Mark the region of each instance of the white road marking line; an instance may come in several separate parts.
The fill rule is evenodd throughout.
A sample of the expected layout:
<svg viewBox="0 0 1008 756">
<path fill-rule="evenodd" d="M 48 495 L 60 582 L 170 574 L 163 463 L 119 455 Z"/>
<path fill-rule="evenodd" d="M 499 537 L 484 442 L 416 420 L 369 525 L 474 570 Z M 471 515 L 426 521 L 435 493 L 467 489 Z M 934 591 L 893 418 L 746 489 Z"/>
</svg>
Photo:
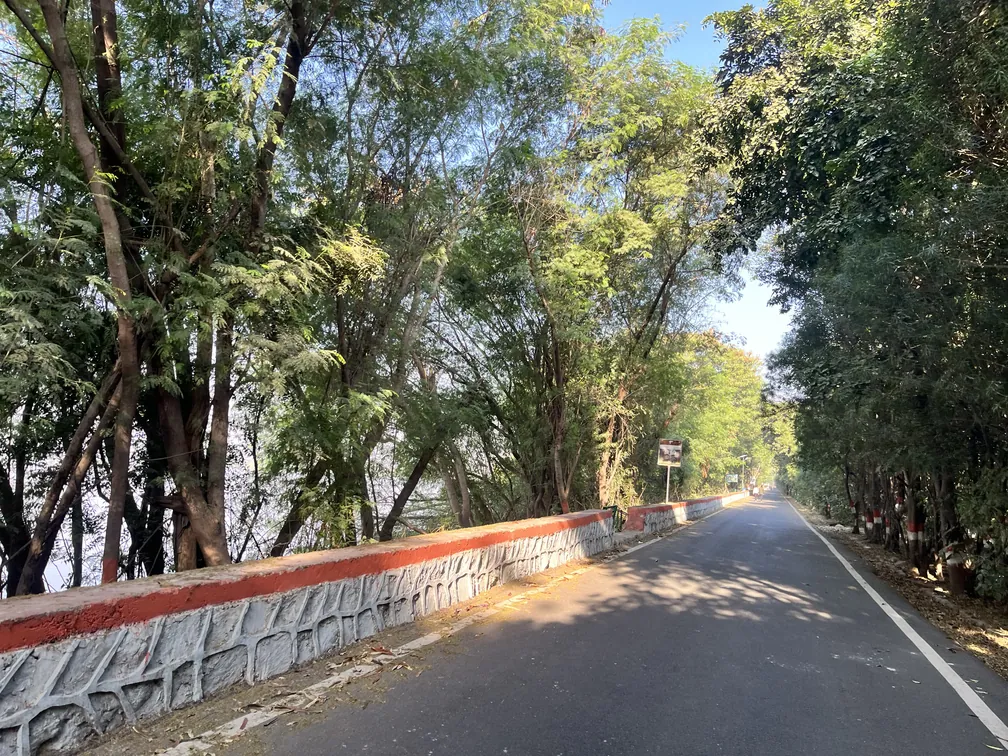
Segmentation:
<svg viewBox="0 0 1008 756">
<path fill-rule="evenodd" d="M 788 503 L 806 526 L 826 545 L 829 550 L 843 565 L 855 580 L 924 656 L 966 704 L 973 713 L 999 741 L 1002 746 L 1008 749 L 1008 727 L 989 707 L 980 697 L 952 668 L 909 624 L 906 620 L 881 597 L 827 539 L 812 526 L 789 500 Z"/>
<path fill-rule="evenodd" d="M 164 751 L 158 752 L 158 756 L 189 756 L 210 751 L 225 741 L 230 741 L 256 727 L 270 724 L 284 714 L 302 708 L 305 702 L 317 699 L 327 691 L 382 669 L 384 664 L 393 661 L 450 636 L 481 620 L 486 619 L 514 606 L 521 604 L 557 585 L 580 575 L 596 567 L 627 555 L 660 541 L 684 528 L 678 527 L 652 539 L 636 545 L 553 579 L 547 584 L 532 588 L 482 611 L 469 614 L 465 618 L 392 649 L 388 654 L 372 654 L 370 658 L 381 663 L 356 665 L 261 708 L 238 717 Z M 728 508 L 724 507 L 687 524 L 701 522 Z"/>
</svg>

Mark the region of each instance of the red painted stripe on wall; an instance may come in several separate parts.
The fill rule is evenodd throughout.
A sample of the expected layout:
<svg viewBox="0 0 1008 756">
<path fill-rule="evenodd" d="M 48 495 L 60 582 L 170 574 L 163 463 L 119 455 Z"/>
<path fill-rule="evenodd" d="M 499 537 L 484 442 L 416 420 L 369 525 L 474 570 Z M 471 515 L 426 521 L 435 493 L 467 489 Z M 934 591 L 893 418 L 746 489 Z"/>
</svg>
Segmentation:
<svg viewBox="0 0 1008 756">
<path fill-rule="evenodd" d="M 624 531 L 643 531 L 645 527 L 645 515 L 652 514 L 708 503 L 730 498 L 730 495 L 708 497 L 665 504 L 638 506 L 629 508 L 624 526 Z"/>
<path fill-rule="evenodd" d="M 40 596 L 15 597 L 0 602 L 0 652 L 58 641 L 72 636 L 106 630 L 170 614 L 390 570 L 504 542 L 546 535 L 612 518 L 610 510 L 591 510 L 582 512 L 407 538 L 390 542 L 302 554 L 91 587 Z"/>
</svg>

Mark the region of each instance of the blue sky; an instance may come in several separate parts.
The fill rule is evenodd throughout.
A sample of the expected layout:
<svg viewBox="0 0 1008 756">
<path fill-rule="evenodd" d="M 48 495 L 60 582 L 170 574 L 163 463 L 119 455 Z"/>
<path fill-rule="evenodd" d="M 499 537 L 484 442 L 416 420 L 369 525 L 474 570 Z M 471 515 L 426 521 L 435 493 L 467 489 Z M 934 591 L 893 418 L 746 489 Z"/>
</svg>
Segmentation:
<svg viewBox="0 0 1008 756">
<path fill-rule="evenodd" d="M 703 28 L 703 21 L 710 13 L 720 10 L 736 9 L 747 3 L 742 0 L 612 0 L 605 13 L 606 26 L 616 27 L 633 17 L 659 17 L 665 27 L 671 29 L 685 24 L 685 31 L 669 51 L 670 56 L 694 66 L 711 69 L 717 66 L 721 48 L 711 28 Z M 778 346 L 790 323 L 789 317 L 780 313 L 778 309 L 767 305 L 771 293 L 769 288 L 746 275 L 747 284 L 740 298 L 734 302 L 717 304 L 714 324 L 747 349 L 764 358 Z M 748 0 L 755 5 L 759 5 L 758 0 Z"/>
</svg>

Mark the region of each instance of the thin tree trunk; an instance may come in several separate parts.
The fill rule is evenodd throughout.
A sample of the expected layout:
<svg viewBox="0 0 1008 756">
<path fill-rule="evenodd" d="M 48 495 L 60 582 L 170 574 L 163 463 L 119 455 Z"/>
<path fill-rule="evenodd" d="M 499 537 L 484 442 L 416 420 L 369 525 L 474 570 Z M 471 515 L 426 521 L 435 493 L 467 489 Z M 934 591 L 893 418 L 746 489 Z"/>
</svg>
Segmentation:
<svg viewBox="0 0 1008 756">
<path fill-rule="evenodd" d="M 301 489 L 297 494 L 279 531 L 270 550 L 270 557 L 276 557 L 282 556 L 307 519 L 309 512 L 309 496 L 321 481 L 326 469 L 325 463 L 319 461 L 312 466 L 307 475 Z"/>
<path fill-rule="evenodd" d="M 389 512 L 384 521 L 379 533 L 379 541 L 385 541 L 391 540 L 397 519 L 401 515 L 410 496 L 415 489 L 428 465 L 436 453 L 439 442 L 424 449 L 420 456 L 404 486 L 396 497 Z"/>
<path fill-rule="evenodd" d="M 165 512 L 161 503 L 165 495 L 165 479 L 168 474 L 164 448 L 157 422 L 156 406 L 148 410 L 149 422 L 146 428 L 147 450 L 146 475 L 141 513 L 144 518 L 143 540 L 139 547 L 139 552 L 147 576 L 163 574 L 165 570 Z"/>
<path fill-rule="evenodd" d="M 909 559 L 911 566 L 917 568 L 919 574 L 924 575 L 926 571 L 925 561 L 923 557 L 926 547 L 924 528 L 926 514 L 923 504 L 920 500 L 921 488 L 920 477 L 912 473 L 908 478 L 906 498 L 907 508 L 907 528 Z"/>
<path fill-rule="evenodd" d="M 118 413 L 118 405 L 122 388 L 121 384 L 109 402 L 99 422 L 76 464 L 62 493 L 47 522 L 37 522 L 17 591 L 21 595 L 31 593 L 42 593 L 44 589 L 43 575 L 56 539 L 66 515 L 75 498 L 79 495 L 81 482 L 92 463 L 101 443 L 104 429 L 113 423 L 113 419 Z"/>
<path fill-rule="evenodd" d="M 453 441 L 448 443 L 454 463 L 458 484 L 460 496 L 459 501 L 459 522 L 461 527 L 467 528 L 472 526 L 471 502 L 469 484 L 464 461 L 456 445 Z"/>
<path fill-rule="evenodd" d="M 110 398 L 119 387 L 120 377 L 120 367 L 118 361 L 111 373 L 106 377 L 96 394 L 92 399 L 70 441 L 50 484 L 40 512 L 36 519 L 35 530 L 48 526 L 60 496 L 80 456 L 85 443 L 91 434 L 95 421 L 106 408 Z"/>
<path fill-rule="evenodd" d="M 229 420 L 229 413 L 232 391 L 230 380 L 233 364 L 233 316 L 229 313 L 221 316 L 216 335 L 216 355 L 214 389 L 211 429 L 207 455 L 207 504 L 212 518 L 214 518 L 222 536 L 224 532 L 226 474 Z"/>
<path fill-rule="evenodd" d="M 851 492 L 850 484 L 851 470 L 847 459 L 845 456 L 844 467 L 844 483 L 845 489 L 848 499 L 849 508 L 855 508 L 854 499 Z M 855 533 L 858 533 L 855 528 Z"/>
<path fill-rule="evenodd" d="M 373 540 L 375 532 L 375 521 L 374 510 L 371 503 L 369 495 L 366 470 L 366 465 L 361 463 L 358 473 L 361 495 L 360 511 L 361 515 L 361 536 L 363 540 Z"/>
<path fill-rule="evenodd" d="M 253 467 L 252 512 L 248 512 L 247 505 L 243 507 L 240 518 L 241 523 L 246 529 L 242 543 L 235 557 L 235 562 L 241 562 L 253 537 L 262 508 L 263 501 L 260 482 L 259 459 L 259 432 L 262 415 L 266 404 L 265 396 L 260 396 L 253 417 L 251 425 L 251 434 L 248 439 L 251 447 L 251 458 Z"/>
<path fill-rule="evenodd" d="M 83 541 L 83 507 L 82 498 L 79 493 L 75 498 L 72 506 L 71 515 L 72 565 L 72 574 L 71 587 L 80 587 L 82 583 Z"/>
<path fill-rule="evenodd" d="M 303 60 L 310 50 L 310 30 L 304 16 L 305 8 L 302 0 L 292 0 L 289 6 L 292 27 L 287 46 L 282 76 L 270 119 L 263 141 L 263 146 L 257 159 L 255 175 L 256 186 L 251 203 L 251 226 L 254 237 L 265 227 L 266 214 L 269 197 L 269 183 L 277 148 L 281 141 L 286 121 L 295 97 L 300 70 Z"/>
</svg>

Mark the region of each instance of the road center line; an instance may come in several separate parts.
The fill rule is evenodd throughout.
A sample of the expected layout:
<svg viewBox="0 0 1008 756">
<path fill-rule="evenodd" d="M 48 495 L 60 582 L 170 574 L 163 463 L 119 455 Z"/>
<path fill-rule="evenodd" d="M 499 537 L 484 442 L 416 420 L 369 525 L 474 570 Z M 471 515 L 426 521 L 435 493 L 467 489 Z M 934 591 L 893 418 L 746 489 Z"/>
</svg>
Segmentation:
<svg viewBox="0 0 1008 756">
<path fill-rule="evenodd" d="M 924 656 L 1000 743 L 1003 748 L 1008 749 L 1008 727 L 958 674 L 910 625 L 898 612 L 881 597 L 853 567 L 847 559 L 839 553 L 832 543 L 810 524 L 790 501 L 788 503 L 802 521 L 826 546 L 829 550 L 873 600 Z"/>
</svg>

